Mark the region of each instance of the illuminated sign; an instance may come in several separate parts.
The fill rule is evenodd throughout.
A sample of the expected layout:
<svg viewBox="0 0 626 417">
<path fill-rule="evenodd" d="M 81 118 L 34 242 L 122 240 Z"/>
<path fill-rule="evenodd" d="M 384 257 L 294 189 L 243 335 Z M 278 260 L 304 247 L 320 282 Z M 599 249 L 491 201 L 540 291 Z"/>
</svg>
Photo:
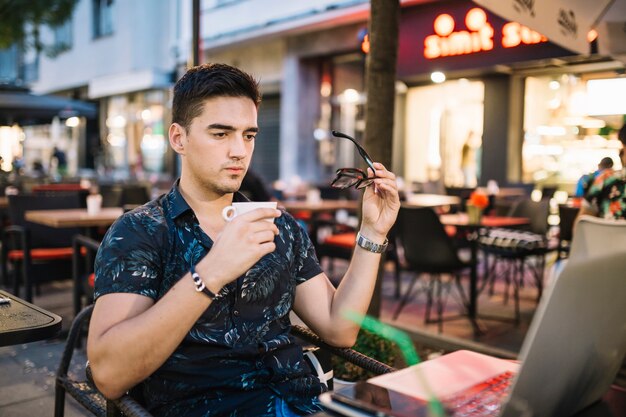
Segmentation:
<svg viewBox="0 0 626 417">
<path fill-rule="evenodd" d="M 486 12 L 479 8 L 473 8 L 465 14 L 465 25 L 468 30 L 455 30 L 456 22 L 451 15 L 444 13 L 437 16 L 433 23 L 435 33 L 426 37 L 424 41 L 424 58 L 433 59 L 450 56 L 465 55 L 485 51 L 490 51 L 494 49 L 494 28 L 488 21 Z M 501 42 L 503 47 L 510 48 L 525 44 L 535 44 L 548 41 L 543 35 L 515 22 L 509 22 L 502 27 L 502 37 Z"/>
</svg>

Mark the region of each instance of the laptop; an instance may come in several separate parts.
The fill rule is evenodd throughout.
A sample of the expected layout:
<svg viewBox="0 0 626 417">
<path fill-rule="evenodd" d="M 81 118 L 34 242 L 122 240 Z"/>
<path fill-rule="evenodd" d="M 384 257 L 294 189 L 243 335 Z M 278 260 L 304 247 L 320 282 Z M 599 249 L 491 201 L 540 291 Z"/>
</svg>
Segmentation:
<svg viewBox="0 0 626 417">
<path fill-rule="evenodd" d="M 608 390 L 620 367 L 626 352 L 626 258 L 624 253 L 578 260 L 571 259 L 543 295 L 520 351 L 520 363 L 467 351 L 457 351 L 390 374 L 381 375 L 343 390 L 326 393 L 319 397 L 323 405 L 339 414 L 354 417 L 378 416 L 399 417 L 431 416 L 436 415 L 457 416 L 466 415 L 503 417 L 548 416 L 571 416 L 600 399 Z M 488 404 L 483 406 L 482 399 L 468 402 L 479 404 L 479 408 L 469 412 L 459 405 L 459 399 L 472 398 L 479 393 L 482 398 L 487 392 Z M 434 396 L 440 400 L 446 413 L 440 414 L 429 412 L 429 402 Z"/>
</svg>

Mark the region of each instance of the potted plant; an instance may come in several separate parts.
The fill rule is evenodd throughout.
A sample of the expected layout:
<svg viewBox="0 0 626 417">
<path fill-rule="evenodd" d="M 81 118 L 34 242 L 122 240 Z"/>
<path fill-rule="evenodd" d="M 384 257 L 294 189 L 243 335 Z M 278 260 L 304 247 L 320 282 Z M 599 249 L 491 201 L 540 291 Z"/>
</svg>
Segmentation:
<svg viewBox="0 0 626 417">
<path fill-rule="evenodd" d="M 365 355 L 391 366 L 396 366 L 396 361 L 399 357 L 399 351 L 396 344 L 373 333 L 362 328 L 359 332 L 356 342 L 353 349 Z M 334 356 L 332 358 L 333 373 L 335 381 L 342 382 L 355 382 L 367 379 L 376 375 L 361 368 L 338 357 Z"/>
</svg>

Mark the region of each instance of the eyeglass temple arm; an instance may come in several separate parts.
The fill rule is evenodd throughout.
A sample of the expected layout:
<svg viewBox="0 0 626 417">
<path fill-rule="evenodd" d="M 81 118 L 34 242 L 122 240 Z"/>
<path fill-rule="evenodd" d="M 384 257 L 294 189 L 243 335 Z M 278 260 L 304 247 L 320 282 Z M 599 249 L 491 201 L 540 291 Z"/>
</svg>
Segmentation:
<svg viewBox="0 0 626 417">
<path fill-rule="evenodd" d="M 375 175 L 375 169 L 373 165 L 373 161 L 362 146 L 358 144 L 355 139 L 341 132 L 333 130 L 331 131 L 333 136 L 347 139 L 354 143 L 359 153 L 369 167 Z"/>
</svg>

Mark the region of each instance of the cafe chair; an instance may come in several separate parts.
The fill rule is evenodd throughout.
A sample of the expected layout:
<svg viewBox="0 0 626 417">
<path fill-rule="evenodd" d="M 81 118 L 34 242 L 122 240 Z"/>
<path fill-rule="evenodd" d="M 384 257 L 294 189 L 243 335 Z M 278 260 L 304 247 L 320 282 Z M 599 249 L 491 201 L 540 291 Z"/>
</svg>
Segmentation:
<svg viewBox="0 0 626 417">
<path fill-rule="evenodd" d="M 83 235 L 74 235 L 72 243 L 72 266 L 73 288 L 73 298 L 74 314 L 77 315 L 83 307 L 92 303 L 93 299 L 95 277 L 94 272 L 94 261 L 96 253 L 100 246 L 100 242 Z"/>
<path fill-rule="evenodd" d="M 456 316 L 443 317 L 447 296 L 455 285 L 464 306 L 468 305 L 468 301 L 461 283 L 461 273 L 473 265 L 461 259 L 453 240 L 447 233 L 439 218 L 432 208 L 417 208 L 401 207 L 396 225 L 398 246 L 402 248 L 406 265 L 403 269 L 408 270 L 414 273 L 410 282 L 393 314 L 393 320 L 397 319 L 402 310 L 413 296 L 414 288 L 422 274 L 429 275 L 429 280 L 420 288 L 426 292 L 427 302 L 424 321 L 428 323 L 436 322 L 440 333 L 443 329 L 443 320 L 459 318 Z M 431 320 L 431 311 L 434 302 L 437 313 L 437 320 Z M 443 280 L 442 275 L 452 276 L 452 280 Z"/>
<path fill-rule="evenodd" d="M 559 211 L 559 228 L 558 237 L 557 256 L 557 260 L 565 258 L 569 255 L 570 248 L 573 236 L 573 232 L 574 224 L 580 210 L 578 207 L 574 207 L 561 204 L 558 209 Z"/>
<path fill-rule="evenodd" d="M 12 275 L 14 294 L 19 296 L 20 285 L 23 284 L 25 291 L 24 299 L 30 303 L 33 299 L 33 286 L 44 281 L 64 279 L 71 277 L 72 243 L 72 236 L 79 233 L 79 229 L 71 228 L 64 228 L 58 229 L 25 221 L 26 210 L 40 210 L 80 208 L 82 204 L 78 193 L 65 194 L 60 192 L 50 194 L 42 193 L 12 195 L 8 196 L 8 211 L 11 224 L 3 230 L 2 259 L 3 276 L 7 277 L 10 271 Z"/>
<path fill-rule="evenodd" d="M 578 220 L 575 226 L 573 238 L 570 249 L 570 259 L 574 259 L 578 260 L 601 256 L 626 250 L 626 220 L 606 219 L 596 217 L 588 215 L 583 215 Z"/>
<path fill-rule="evenodd" d="M 84 378 L 77 378 L 70 370 L 73 354 L 80 345 L 81 335 L 86 331 L 93 309 L 93 304 L 86 307 L 75 317 L 70 329 L 55 380 L 55 417 L 63 417 L 65 409 L 65 397 L 66 393 L 72 397 L 83 407 L 95 416 L 110 417 L 116 416 L 139 417 L 151 417 L 151 413 L 145 409 L 140 388 L 136 387 L 130 390 L 127 394 L 116 400 L 108 400 L 99 392 L 93 380 L 89 364 L 87 364 Z M 305 360 L 323 383 L 332 388 L 332 372 L 328 368 L 329 361 L 325 359 L 330 355 L 334 355 L 358 366 L 377 375 L 396 371 L 396 369 L 350 348 L 339 348 L 329 345 L 308 329 L 301 326 L 293 325 L 290 333 L 296 338 L 296 342 L 303 346 Z"/>
<path fill-rule="evenodd" d="M 334 233 L 326 237 L 317 247 L 317 254 L 319 259 L 329 258 L 329 273 L 332 274 L 333 268 L 333 260 L 336 259 L 350 260 L 354 251 L 356 239 L 356 231 L 348 226 L 344 226 L 338 233 Z M 394 266 L 394 276 L 395 290 L 394 295 L 396 299 L 400 298 L 400 290 L 401 280 L 400 273 L 402 268 L 400 264 L 400 256 L 396 245 L 395 230 L 395 225 L 390 231 L 388 235 L 388 246 L 384 256 L 385 262 L 392 262 Z"/>
<path fill-rule="evenodd" d="M 543 290 L 545 263 L 545 258 L 548 253 L 557 249 L 547 238 L 548 229 L 549 199 L 543 199 L 537 202 L 529 199 L 519 201 L 511 210 L 508 215 L 514 217 L 523 217 L 531 219 L 528 227 L 516 229 L 502 228 L 483 229 L 478 236 L 478 245 L 484 254 L 485 272 L 481 289 L 488 285 L 490 295 L 494 294 L 495 282 L 499 276 L 503 278 L 505 285 L 503 302 L 508 303 L 510 287 L 512 287 L 515 312 L 515 322 L 519 323 L 520 319 L 519 296 L 520 288 L 525 285 L 524 280 L 528 272 L 531 276 L 537 289 L 537 303 L 541 297 Z"/>
<path fill-rule="evenodd" d="M 133 396 L 132 392 L 116 400 L 108 400 L 98 391 L 94 383 L 89 366 L 87 368 L 84 380 L 76 380 L 69 371 L 74 351 L 79 345 L 83 334 L 86 330 L 94 305 L 89 305 L 76 316 L 70 329 L 59 367 L 56 374 L 55 383 L 55 406 L 54 413 L 55 417 L 64 417 L 65 405 L 65 393 L 69 394 L 82 406 L 95 416 L 110 417 L 117 416 L 140 417 L 147 417 L 152 416 Z"/>
</svg>

